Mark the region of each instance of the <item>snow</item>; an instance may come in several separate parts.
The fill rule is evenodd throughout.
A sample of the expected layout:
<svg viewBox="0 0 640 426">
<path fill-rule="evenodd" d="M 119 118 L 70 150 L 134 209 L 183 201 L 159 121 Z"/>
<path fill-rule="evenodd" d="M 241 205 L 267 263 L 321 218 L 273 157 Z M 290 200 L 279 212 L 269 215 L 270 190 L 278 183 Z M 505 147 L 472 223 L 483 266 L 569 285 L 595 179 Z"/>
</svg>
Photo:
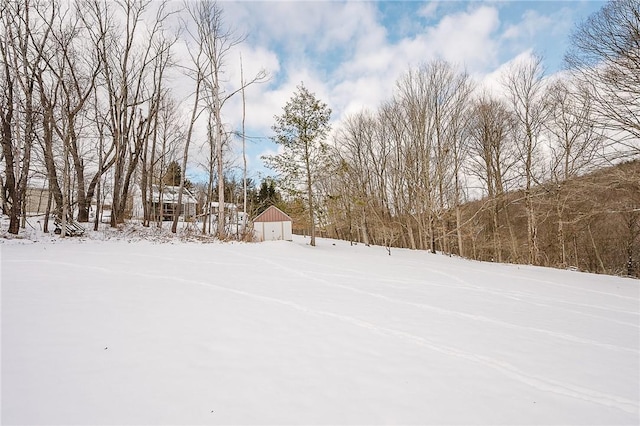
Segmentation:
<svg viewBox="0 0 640 426">
<path fill-rule="evenodd" d="M 485 263 L 397 248 L 389 257 L 385 249 L 319 238 L 317 248 L 298 235 L 293 242 L 236 243 L 106 238 L 102 238 L 5 240 L 0 244 L 2 316 L 2 424 L 504 424 L 640 424 L 640 284 L 638 280 L 534 267 Z"/>
</svg>

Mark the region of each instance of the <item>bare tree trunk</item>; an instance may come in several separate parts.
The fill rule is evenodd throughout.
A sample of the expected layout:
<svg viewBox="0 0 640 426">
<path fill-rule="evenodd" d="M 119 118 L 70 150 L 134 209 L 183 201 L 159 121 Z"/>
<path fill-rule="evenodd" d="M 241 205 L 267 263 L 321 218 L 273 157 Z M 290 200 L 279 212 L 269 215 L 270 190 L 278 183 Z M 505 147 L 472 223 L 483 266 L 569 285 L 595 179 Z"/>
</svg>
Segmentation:
<svg viewBox="0 0 640 426">
<path fill-rule="evenodd" d="M 61 220 L 62 224 L 61 229 L 61 236 L 62 238 L 66 237 L 66 225 L 70 218 L 69 191 L 70 193 L 70 174 L 69 153 L 68 142 L 65 139 L 63 147 L 63 157 L 64 161 L 63 172 L 63 188 L 62 192 L 63 196 L 62 209 L 62 215 Z"/>
<path fill-rule="evenodd" d="M 309 150 L 305 146 L 305 157 L 306 189 L 307 193 L 308 201 L 310 228 L 310 245 L 315 247 L 316 243 L 315 238 L 316 237 L 315 216 L 315 206 L 313 198 L 311 171 Z"/>
<path fill-rule="evenodd" d="M 47 200 L 47 204 L 45 212 L 43 230 L 44 234 L 49 232 L 49 222 L 53 197 L 52 191 L 49 190 L 48 193 Z"/>
<path fill-rule="evenodd" d="M 561 194 L 558 190 L 556 202 L 557 226 L 557 237 L 561 250 L 560 265 L 564 269 L 567 265 L 566 245 L 564 229 L 564 210 L 561 205 L 560 200 Z"/>
<path fill-rule="evenodd" d="M 462 227 L 461 207 L 458 203 L 455 208 L 456 216 L 456 229 L 458 248 L 458 255 L 464 257 L 465 253 L 463 244 Z"/>
<path fill-rule="evenodd" d="M 497 262 L 502 263 L 502 249 L 501 238 L 499 230 L 499 221 L 498 217 L 499 213 L 498 201 L 494 195 L 492 204 L 493 204 L 491 211 L 493 223 L 493 233 L 494 253 L 494 257 Z"/>
<path fill-rule="evenodd" d="M 524 190 L 527 219 L 528 252 L 528 260 L 530 264 L 539 264 L 539 253 L 538 248 L 536 214 L 533 202 L 534 181 L 536 172 L 534 165 L 538 142 L 538 137 L 547 115 L 547 106 L 543 101 L 543 88 L 542 84 L 543 72 L 541 58 L 535 57 L 526 62 L 514 64 L 507 74 L 503 83 L 509 94 L 513 113 L 523 134 L 518 139 L 518 145 L 520 160 L 522 164 L 525 184 Z"/>
<path fill-rule="evenodd" d="M 602 272 L 602 273 L 606 273 L 606 269 L 603 262 L 601 257 L 597 246 L 595 242 L 591 228 L 591 223 L 588 223 L 587 227 L 589 236 L 594 252 L 594 254 L 598 262 L 598 264 Z"/>
<path fill-rule="evenodd" d="M 143 227 L 150 227 L 150 205 L 148 193 L 148 187 L 150 178 L 149 176 L 152 172 L 152 167 L 148 162 L 149 143 L 148 138 L 146 138 L 143 145 L 143 149 L 141 165 L 141 177 L 140 182 L 141 196 L 143 211 L 143 219 L 142 223 Z M 157 122 L 153 127 L 154 131 L 154 134 L 157 127 Z"/>
<path fill-rule="evenodd" d="M 246 109 L 245 88 L 245 84 L 243 75 L 242 56 L 240 56 L 241 87 L 242 89 L 242 142 L 243 164 L 243 212 L 245 215 L 245 219 L 246 221 L 247 205 L 247 165 L 246 146 L 245 127 Z"/>
<path fill-rule="evenodd" d="M 34 92 L 37 81 L 38 69 L 41 65 L 43 54 L 49 35 L 46 25 L 40 28 L 34 26 L 34 21 L 30 16 L 31 12 L 44 13 L 47 5 L 33 4 L 26 2 L 5 2 L 0 5 L 0 23 L 3 27 L 4 33 L 0 41 L 0 55 L 2 59 L 4 77 L 3 86 L 3 102 L 1 118 L 2 132 L 1 142 L 5 164 L 5 201 L 10 205 L 8 233 L 18 234 L 26 195 L 28 174 L 31 162 L 32 147 L 35 139 L 35 125 L 37 118 L 37 105 L 34 105 Z M 24 130 L 22 134 L 14 133 L 14 127 L 19 120 Z M 56 10 L 52 8 L 49 20 L 53 20 Z M 40 24 L 47 21 L 43 19 Z"/>
<path fill-rule="evenodd" d="M 98 179 L 96 185 L 96 208 L 94 222 L 94 231 L 97 231 L 99 228 L 99 224 L 101 219 L 102 207 L 101 180 L 102 179 Z M 98 160 L 98 164 L 99 170 L 103 170 L 104 165 L 103 162 L 103 146 L 104 138 L 103 131 L 103 126 L 99 124 L 99 131 Z"/>
<path fill-rule="evenodd" d="M 218 185 L 218 202 L 219 208 L 217 232 L 218 234 L 218 239 L 222 240 L 226 238 L 227 234 L 226 229 L 225 198 L 224 166 L 223 159 L 223 132 L 220 107 L 219 105 L 215 109 L 216 133 L 216 147 L 217 163 Z M 219 93 L 217 89 L 214 96 L 219 97 Z"/>
<path fill-rule="evenodd" d="M 193 133 L 193 131 L 198 114 L 198 108 L 200 96 L 200 88 L 202 79 L 200 70 L 198 68 L 196 78 L 195 97 L 185 142 L 182 163 L 183 174 L 186 171 L 189 148 Z M 182 178 L 179 185 L 178 198 L 177 202 L 179 210 L 182 205 L 182 199 L 185 179 Z M 177 232 L 178 214 L 178 210 L 174 214 L 171 232 L 175 233 Z M 163 194 L 161 190 L 159 194 Z"/>
<path fill-rule="evenodd" d="M 203 223 L 203 234 L 207 234 L 207 223 L 210 234 L 212 229 L 212 214 L 213 186 L 215 175 L 216 164 L 215 147 L 215 139 L 214 130 L 212 122 L 211 111 L 209 111 L 209 117 L 207 123 L 207 138 L 209 146 L 208 171 L 208 180 L 206 190 L 206 195 L 205 199 L 206 211 Z M 218 216 L 220 213 L 220 208 L 218 208 Z"/>
<path fill-rule="evenodd" d="M 3 40 L 0 40 L 4 65 L 5 81 L 6 87 L 5 104 L 2 109 L 2 139 L 3 157 L 5 161 L 5 181 L 3 187 L 3 194 L 6 188 L 7 199 L 6 201 L 9 206 L 9 212 L 5 211 L 10 216 L 10 223 L 8 232 L 12 234 L 18 234 L 19 230 L 19 225 L 18 220 L 19 212 L 18 208 L 20 199 L 19 189 L 17 185 L 14 154 L 13 138 L 14 104 L 13 78 L 10 70 L 8 37 Z"/>
</svg>

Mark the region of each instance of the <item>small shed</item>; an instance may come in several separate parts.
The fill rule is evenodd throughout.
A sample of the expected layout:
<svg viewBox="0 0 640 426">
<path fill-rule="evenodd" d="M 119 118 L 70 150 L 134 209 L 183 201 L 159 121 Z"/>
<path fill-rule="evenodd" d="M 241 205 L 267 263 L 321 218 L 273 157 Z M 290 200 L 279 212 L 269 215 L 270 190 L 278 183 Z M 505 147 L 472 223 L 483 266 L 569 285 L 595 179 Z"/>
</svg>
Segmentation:
<svg viewBox="0 0 640 426">
<path fill-rule="evenodd" d="M 290 217 L 275 206 L 270 206 L 253 220 L 254 228 L 254 234 L 257 241 L 292 240 L 292 219 Z"/>
</svg>

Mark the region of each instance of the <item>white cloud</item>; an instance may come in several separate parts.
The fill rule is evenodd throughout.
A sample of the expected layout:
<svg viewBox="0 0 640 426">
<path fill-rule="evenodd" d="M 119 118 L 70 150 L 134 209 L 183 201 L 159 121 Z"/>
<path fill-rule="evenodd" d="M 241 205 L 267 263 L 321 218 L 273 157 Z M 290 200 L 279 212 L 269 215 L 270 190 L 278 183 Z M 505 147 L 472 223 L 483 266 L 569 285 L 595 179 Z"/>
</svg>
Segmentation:
<svg viewBox="0 0 640 426">
<path fill-rule="evenodd" d="M 491 65 L 494 61 L 499 47 L 494 38 L 500 22 L 497 8 L 482 6 L 469 11 L 462 12 L 444 17 L 435 28 L 431 29 L 422 38 L 432 44 L 436 54 L 444 59 L 457 64 L 461 64 L 471 68 L 484 68 Z"/>
<path fill-rule="evenodd" d="M 374 110 L 392 95 L 396 80 L 411 67 L 439 57 L 465 69 L 483 86 L 498 91 L 500 74 L 511 57 L 531 54 L 531 48 L 539 31 L 552 32 L 571 24 L 566 8 L 544 13 L 527 9 L 514 19 L 504 12 L 506 5 L 497 3 L 481 4 L 472 1 L 466 6 L 439 3 L 409 4 L 400 12 L 394 25 L 395 34 L 390 34 L 391 27 L 385 27 L 385 19 L 375 2 L 221 2 L 227 19 L 248 36 L 246 41 L 228 55 L 227 77 L 230 91 L 239 83 L 239 52 L 242 52 L 245 78 L 249 78 L 263 68 L 271 73 L 271 81 L 249 87 L 246 92 L 247 129 L 254 136 L 269 137 L 274 119 L 302 82 L 333 110 L 333 122 L 340 121 L 345 115 L 367 108 Z M 224 117 L 234 128 L 239 128 L 242 110 L 239 94 L 225 106 Z M 253 152 L 251 162 L 257 168 L 259 151 L 274 149 L 272 142 L 262 141 L 250 144 Z M 398 25 L 406 20 L 410 26 Z"/>
<path fill-rule="evenodd" d="M 533 61 L 535 54 L 531 48 L 521 53 L 514 58 L 510 58 L 507 62 L 503 63 L 491 72 L 482 77 L 478 85 L 477 90 L 481 91 L 483 90 L 499 98 L 506 98 L 506 89 L 503 84 L 504 79 L 507 73 L 515 64 L 522 63 L 527 63 Z"/>
<path fill-rule="evenodd" d="M 334 86 L 333 95 L 340 105 L 338 109 L 341 113 L 350 113 L 358 111 L 365 106 L 375 109 L 380 103 L 391 96 L 396 80 L 411 67 L 438 57 L 459 65 L 484 70 L 496 61 L 497 40 L 496 31 L 500 24 L 497 9 L 484 6 L 446 16 L 433 26 L 425 28 L 419 34 L 401 39 L 395 45 L 382 39 L 374 46 L 359 49 L 351 59 L 341 64 L 336 75 L 339 80 Z"/>
<path fill-rule="evenodd" d="M 382 101 L 391 97 L 393 85 L 383 85 L 380 76 L 363 76 L 357 79 L 351 79 L 343 82 L 334 87 L 332 97 L 337 100 L 338 108 L 335 112 L 342 116 L 355 113 L 360 111 L 364 108 L 375 109 Z"/>
<path fill-rule="evenodd" d="M 546 33 L 557 34 L 565 31 L 569 26 L 571 21 L 568 17 L 568 10 L 565 8 L 561 8 L 551 14 L 542 14 L 534 10 L 526 10 L 519 21 L 508 25 L 501 37 L 505 40 L 515 40 L 522 39 L 529 42 L 541 33 Z"/>
<path fill-rule="evenodd" d="M 436 1 L 431 1 L 426 3 L 418 10 L 417 15 L 421 17 L 431 19 L 437 17 L 436 13 L 439 7 L 440 3 Z"/>
</svg>

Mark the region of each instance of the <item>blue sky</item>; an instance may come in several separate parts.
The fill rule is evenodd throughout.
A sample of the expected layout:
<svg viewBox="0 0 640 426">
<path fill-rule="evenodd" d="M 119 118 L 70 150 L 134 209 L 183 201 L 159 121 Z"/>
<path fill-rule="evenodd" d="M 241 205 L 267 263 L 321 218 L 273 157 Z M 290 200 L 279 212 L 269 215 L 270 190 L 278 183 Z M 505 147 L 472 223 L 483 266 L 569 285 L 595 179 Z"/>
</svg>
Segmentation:
<svg viewBox="0 0 640 426">
<path fill-rule="evenodd" d="M 395 81 L 412 67 L 436 58 L 443 58 L 467 70 L 478 84 L 492 87 L 501 69 L 516 57 L 536 53 L 543 56 L 548 75 L 560 71 L 569 36 L 574 26 L 601 8 L 605 2 L 578 0 L 574 1 L 452 1 L 436 2 L 402 1 L 377 2 L 359 1 L 221 1 L 225 19 L 237 32 L 246 34 L 246 41 L 227 57 L 226 77 L 229 88 L 236 87 L 239 80 L 239 56 L 242 51 L 245 77 L 253 75 L 262 67 L 270 73 L 270 81 L 247 89 L 247 134 L 253 137 L 247 144 L 250 175 L 257 180 L 267 171 L 263 166 L 259 156 L 275 152 L 277 148 L 269 139 L 274 115 L 278 115 L 301 81 L 333 110 L 332 121 L 335 129 L 344 116 L 365 108 L 374 109 L 392 95 Z M 241 100 L 238 96 L 226 105 L 222 115 L 231 128 L 240 129 Z M 235 157 L 241 160 L 241 151 L 236 140 Z"/>
</svg>

